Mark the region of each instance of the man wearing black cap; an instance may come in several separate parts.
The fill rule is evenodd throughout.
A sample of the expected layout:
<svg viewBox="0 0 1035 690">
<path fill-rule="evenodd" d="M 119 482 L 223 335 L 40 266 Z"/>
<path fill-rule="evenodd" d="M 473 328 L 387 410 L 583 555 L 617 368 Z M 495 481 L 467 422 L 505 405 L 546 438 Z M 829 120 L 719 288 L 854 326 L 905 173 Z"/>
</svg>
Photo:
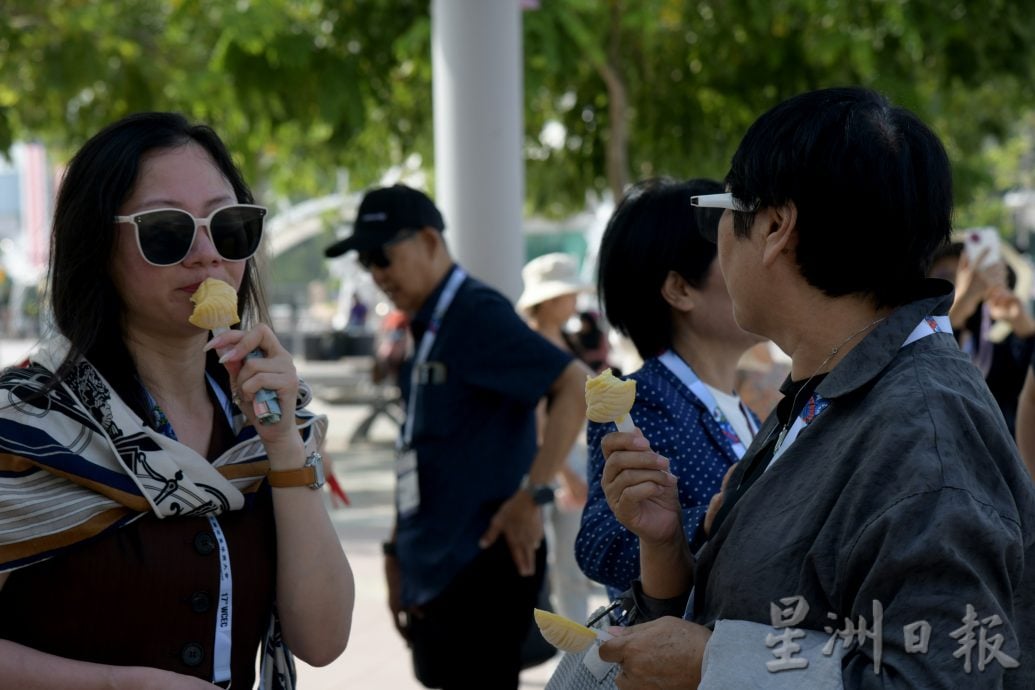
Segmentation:
<svg viewBox="0 0 1035 690">
<path fill-rule="evenodd" d="M 389 602 L 398 629 L 412 646 L 416 675 L 427 687 L 517 689 L 521 650 L 542 580 L 545 554 L 540 506 L 553 498 L 548 483 L 560 468 L 583 424 L 585 367 L 532 331 L 521 321 L 510 302 L 495 290 L 470 277 L 451 258 L 443 238 L 444 222 L 434 203 L 423 193 L 402 185 L 370 190 L 360 204 L 352 235 L 325 250 L 330 258 L 355 249 L 360 263 L 395 305 L 410 316 L 416 352 L 399 374 L 408 413 L 400 435 L 396 466 L 396 527 L 385 547 Z M 541 440 L 536 439 L 535 406 L 544 396 L 550 401 Z"/>
</svg>

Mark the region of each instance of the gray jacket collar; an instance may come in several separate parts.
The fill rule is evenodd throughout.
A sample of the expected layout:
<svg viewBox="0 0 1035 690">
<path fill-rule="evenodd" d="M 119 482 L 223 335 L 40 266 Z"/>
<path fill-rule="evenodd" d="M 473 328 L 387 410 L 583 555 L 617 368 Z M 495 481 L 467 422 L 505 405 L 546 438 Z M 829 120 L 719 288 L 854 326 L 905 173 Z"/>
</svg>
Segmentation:
<svg viewBox="0 0 1035 690">
<path fill-rule="evenodd" d="M 845 357 L 823 380 L 816 389 L 816 393 L 823 398 L 832 399 L 848 394 L 866 385 L 896 357 L 903 343 L 924 316 L 946 315 L 953 302 L 953 289 L 951 283 L 937 279 L 929 279 L 924 281 L 916 299 L 897 308 L 855 347 Z M 780 388 L 785 393 L 792 382 L 789 376 Z"/>
</svg>

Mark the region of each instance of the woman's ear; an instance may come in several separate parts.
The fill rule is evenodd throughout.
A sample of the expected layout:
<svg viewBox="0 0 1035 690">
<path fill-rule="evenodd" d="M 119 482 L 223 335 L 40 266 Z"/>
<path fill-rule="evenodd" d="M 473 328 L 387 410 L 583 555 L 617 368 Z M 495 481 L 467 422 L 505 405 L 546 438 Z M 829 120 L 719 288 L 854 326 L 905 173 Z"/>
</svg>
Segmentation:
<svg viewBox="0 0 1035 690">
<path fill-rule="evenodd" d="M 770 219 L 763 252 L 763 264 L 769 266 L 781 255 L 795 249 L 797 241 L 797 213 L 796 206 L 793 201 L 788 201 L 783 205 L 766 209 Z"/>
<path fill-rule="evenodd" d="M 689 311 L 693 309 L 694 305 L 695 291 L 679 273 L 670 270 L 667 275 L 660 289 L 661 294 L 664 300 L 674 308 L 680 311 Z"/>
</svg>

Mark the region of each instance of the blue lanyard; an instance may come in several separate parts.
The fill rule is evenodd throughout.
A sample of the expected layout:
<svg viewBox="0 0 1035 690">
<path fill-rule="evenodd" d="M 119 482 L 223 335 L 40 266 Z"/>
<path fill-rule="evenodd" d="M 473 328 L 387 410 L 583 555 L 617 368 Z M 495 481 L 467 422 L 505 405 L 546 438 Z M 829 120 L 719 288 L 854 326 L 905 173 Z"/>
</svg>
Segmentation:
<svg viewBox="0 0 1035 690">
<path fill-rule="evenodd" d="M 141 383 L 141 389 L 146 397 L 149 413 L 157 431 L 170 439 L 178 441 L 176 433 L 164 412 L 146 388 Z M 233 413 L 230 399 L 209 372 L 205 372 L 207 384 L 216 397 L 220 407 L 231 429 L 233 429 Z"/>
<path fill-rule="evenodd" d="M 416 412 L 417 389 L 419 385 L 419 371 L 421 367 L 427 360 L 444 317 L 461 285 L 467 276 L 466 272 L 458 266 L 449 278 L 437 302 L 427 329 L 421 339 L 411 367 L 410 386 L 407 404 L 407 412 L 400 437 L 400 446 L 404 448 L 408 447 L 412 441 L 413 429 L 413 422 Z"/>
<path fill-rule="evenodd" d="M 213 684 L 231 681 L 232 620 L 233 596 L 230 557 L 227 542 L 219 524 L 215 517 L 209 515 L 207 518 L 219 549 L 220 585 L 214 640 L 213 669 Z M 142 386 L 146 398 L 151 416 L 158 431 L 169 438 L 178 441 L 175 431 L 160 407 L 148 391 Z M 233 414 L 229 398 L 211 375 L 206 371 L 206 381 L 218 400 L 219 405 L 231 428 L 233 428 Z"/>
<path fill-rule="evenodd" d="M 668 350 L 659 357 L 659 361 L 668 368 L 709 411 L 713 419 L 719 426 L 730 445 L 732 451 L 738 460 L 746 453 L 746 447 L 737 434 L 709 389 L 696 375 L 688 364 L 672 350 Z M 757 431 L 757 426 L 752 416 L 742 403 L 738 401 L 741 411 L 747 422 L 750 432 L 754 435 Z"/>
</svg>

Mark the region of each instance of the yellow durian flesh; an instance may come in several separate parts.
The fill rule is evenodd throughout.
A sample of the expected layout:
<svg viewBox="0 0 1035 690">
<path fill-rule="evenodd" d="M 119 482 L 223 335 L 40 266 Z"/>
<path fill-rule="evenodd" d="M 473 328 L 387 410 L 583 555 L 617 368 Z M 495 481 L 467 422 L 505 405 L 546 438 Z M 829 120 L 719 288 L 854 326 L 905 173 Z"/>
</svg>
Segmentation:
<svg viewBox="0 0 1035 690">
<path fill-rule="evenodd" d="M 586 387 L 587 418 L 594 422 L 601 423 L 606 423 L 614 421 L 628 414 L 632 407 L 635 400 L 635 380 L 620 380 L 612 374 L 611 369 L 606 369 L 597 376 L 587 378 Z"/>
<path fill-rule="evenodd" d="M 554 613 L 534 608 L 534 619 L 544 639 L 557 648 L 565 652 L 576 653 L 586 650 L 597 638 L 596 633 L 590 629 L 571 620 Z"/>
<path fill-rule="evenodd" d="M 240 321 L 237 312 L 237 294 L 233 287 L 223 281 L 213 278 L 206 278 L 190 298 L 195 305 L 194 309 L 188 320 L 191 324 L 207 330 L 212 330 L 216 328 L 226 328 Z"/>
</svg>

